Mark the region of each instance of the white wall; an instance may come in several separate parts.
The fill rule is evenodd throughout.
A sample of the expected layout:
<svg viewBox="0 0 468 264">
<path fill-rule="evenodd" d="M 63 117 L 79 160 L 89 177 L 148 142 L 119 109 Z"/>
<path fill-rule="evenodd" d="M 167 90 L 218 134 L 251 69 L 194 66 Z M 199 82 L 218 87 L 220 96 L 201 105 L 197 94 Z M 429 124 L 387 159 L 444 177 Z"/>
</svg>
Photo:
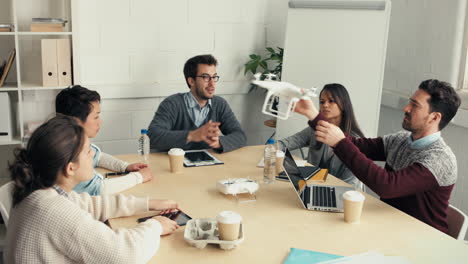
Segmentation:
<svg viewBox="0 0 468 264">
<path fill-rule="evenodd" d="M 439 1 L 435 0 L 393 0 L 387 52 L 386 68 L 384 82 L 384 89 L 398 94 L 409 95 L 414 91 L 422 80 L 435 78 L 449 82 L 458 87 L 459 70 L 462 51 L 463 33 L 465 20 L 466 0 Z"/>
<path fill-rule="evenodd" d="M 81 0 L 76 5 L 77 12 L 74 17 L 75 47 L 79 56 L 75 73 L 76 80 L 85 86 L 97 89 L 104 98 L 122 98 L 166 96 L 181 91 L 186 91 L 185 81 L 182 72 L 184 61 L 197 54 L 212 53 L 219 60 L 218 71 L 221 77 L 218 94 L 233 94 L 246 93 L 249 87 L 248 80 L 243 74 L 243 66 L 249 54 L 263 52 L 266 43 L 282 43 L 281 36 L 276 31 L 278 20 L 273 18 L 282 2 L 285 7 L 287 1 L 245 0 L 214 0 L 194 1 L 184 0 L 164 1 L 160 0 L 144 1 L 119 0 L 114 1 L 103 1 Z M 280 25 L 284 25 L 284 21 L 279 20 Z M 108 12 L 111 5 L 113 12 Z"/>
</svg>

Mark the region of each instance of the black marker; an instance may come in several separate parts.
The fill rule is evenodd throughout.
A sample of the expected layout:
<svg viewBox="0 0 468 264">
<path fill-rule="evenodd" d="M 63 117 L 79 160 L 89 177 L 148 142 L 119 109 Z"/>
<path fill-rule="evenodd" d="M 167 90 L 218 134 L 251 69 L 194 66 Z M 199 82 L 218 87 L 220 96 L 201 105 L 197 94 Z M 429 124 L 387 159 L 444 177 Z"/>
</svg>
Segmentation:
<svg viewBox="0 0 468 264">
<path fill-rule="evenodd" d="M 108 173 L 104 174 L 107 176 L 105 177 L 111 176 L 115 176 L 128 174 L 130 172 L 110 172 L 112 173 Z"/>
</svg>

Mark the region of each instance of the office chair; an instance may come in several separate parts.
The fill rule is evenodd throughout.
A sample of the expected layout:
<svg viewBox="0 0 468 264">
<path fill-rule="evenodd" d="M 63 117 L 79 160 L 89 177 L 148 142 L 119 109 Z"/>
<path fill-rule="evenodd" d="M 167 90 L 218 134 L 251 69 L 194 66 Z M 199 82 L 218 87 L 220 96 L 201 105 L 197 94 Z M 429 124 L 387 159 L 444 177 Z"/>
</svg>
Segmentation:
<svg viewBox="0 0 468 264">
<path fill-rule="evenodd" d="M 449 204 L 449 206 L 447 212 L 448 234 L 454 238 L 458 240 L 464 240 L 467 231 L 468 225 L 468 216 L 465 214 L 460 210 L 453 206 Z"/>
<path fill-rule="evenodd" d="M 9 216 L 12 205 L 12 195 L 14 183 L 11 181 L 0 187 L 0 212 L 6 227 L 8 226 L 8 224 Z"/>
<path fill-rule="evenodd" d="M 0 210 L 1 218 L 2 216 L 4 222 L 4 226 L 0 227 L 0 253 L 4 249 L 6 241 L 6 228 L 8 227 L 8 223 L 10 212 L 12 205 L 12 193 L 14 184 L 13 181 L 11 181 L 0 187 Z"/>
</svg>

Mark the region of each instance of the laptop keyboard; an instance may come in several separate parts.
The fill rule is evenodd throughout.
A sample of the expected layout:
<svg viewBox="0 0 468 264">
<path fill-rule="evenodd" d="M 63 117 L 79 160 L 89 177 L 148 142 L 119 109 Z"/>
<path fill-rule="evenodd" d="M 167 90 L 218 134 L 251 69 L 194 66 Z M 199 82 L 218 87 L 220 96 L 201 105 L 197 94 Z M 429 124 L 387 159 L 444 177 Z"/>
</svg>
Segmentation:
<svg viewBox="0 0 468 264">
<path fill-rule="evenodd" d="M 312 186 L 313 190 L 313 193 L 312 206 L 323 207 L 336 207 L 336 200 L 335 189 L 334 187 L 322 186 Z"/>
</svg>

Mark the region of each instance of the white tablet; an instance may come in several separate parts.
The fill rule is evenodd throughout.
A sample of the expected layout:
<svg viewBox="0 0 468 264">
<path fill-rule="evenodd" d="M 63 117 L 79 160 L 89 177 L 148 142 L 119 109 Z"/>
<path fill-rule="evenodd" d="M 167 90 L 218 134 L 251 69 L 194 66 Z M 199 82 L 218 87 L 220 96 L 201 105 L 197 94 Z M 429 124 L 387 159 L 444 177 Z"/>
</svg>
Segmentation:
<svg viewBox="0 0 468 264">
<path fill-rule="evenodd" d="M 214 165 L 225 164 L 210 153 L 206 150 L 187 150 L 189 151 L 185 151 L 184 162 L 184 166 L 187 167 L 205 166 Z"/>
</svg>

